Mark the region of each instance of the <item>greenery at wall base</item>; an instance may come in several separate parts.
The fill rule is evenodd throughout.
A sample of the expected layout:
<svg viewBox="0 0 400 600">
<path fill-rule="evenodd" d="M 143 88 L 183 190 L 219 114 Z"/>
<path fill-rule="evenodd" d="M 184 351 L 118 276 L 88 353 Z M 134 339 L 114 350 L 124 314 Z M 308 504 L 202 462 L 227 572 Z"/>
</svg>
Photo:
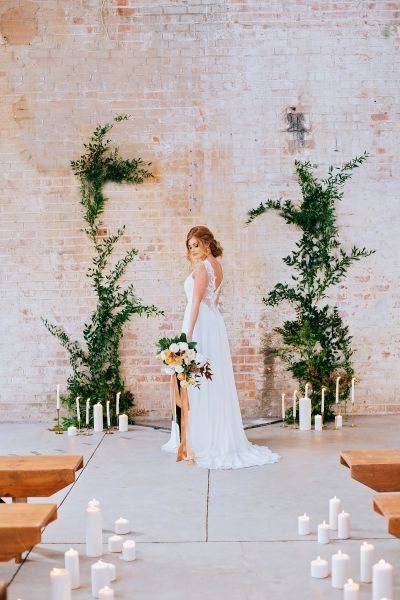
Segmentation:
<svg viewBox="0 0 400 600">
<path fill-rule="evenodd" d="M 110 267 L 109 260 L 116 244 L 124 234 L 125 225 L 111 235 L 104 235 L 100 218 L 108 200 L 104 194 L 104 187 L 108 182 L 134 184 L 141 184 L 153 175 L 147 170 L 151 163 L 145 163 L 140 159 L 125 159 L 120 156 L 118 149 L 111 149 L 107 135 L 115 123 L 108 123 L 95 129 L 88 143 L 84 144 L 85 152 L 77 161 L 71 161 L 72 170 L 80 182 L 81 202 L 85 224 L 83 230 L 93 245 L 94 255 L 86 275 L 90 280 L 97 302 L 88 322 L 84 325 L 82 334 L 84 345 L 77 340 L 72 340 L 62 327 L 51 323 L 46 319 L 42 319 L 49 332 L 57 338 L 68 353 L 72 372 L 67 381 L 67 394 L 62 398 L 70 411 L 68 417 L 63 419 L 63 426 L 77 425 L 76 398 L 80 396 L 81 425 L 85 424 L 86 400 L 90 397 L 91 405 L 89 427 L 93 426 L 93 403 L 102 402 L 105 414 L 106 400 L 110 400 L 111 422 L 116 422 L 115 401 L 117 392 L 121 392 L 120 401 L 120 412 L 128 413 L 134 404 L 134 395 L 125 386 L 120 370 L 119 348 L 125 325 L 134 314 L 147 317 L 164 314 L 153 305 L 144 305 L 136 295 L 132 283 L 124 288 L 120 285 L 121 278 L 138 253 L 135 248 L 130 249 Z M 127 120 L 127 115 L 119 115 L 113 120 L 117 122 Z"/>
<path fill-rule="evenodd" d="M 295 161 L 295 167 L 302 197 L 300 201 L 270 199 L 249 211 L 247 224 L 270 209 L 278 211 L 288 225 L 294 225 L 302 233 L 294 251 L 283 259 L 284 263 L 292 268 L 291 281 L 276 284 L 263 300 L 266 306 L 274 307 L 283 302 L 288 302 L 295 311 L 295 318 L 287 320 L 275 330 L 281 337 L 283 344 L 278 349 L 264 348 L 264 352 L 273 353 L 284 361 L 287 369 L 298 382 L 299 391 L 304 395 L 305 385 L 308 381 L 312 388 L 312 415 L 321 413 L 321 389 L 325 386 L 325 421 L 333 420 L 334 414 L 336 378 L 340 377 L 340 402 L 347 402 L 354 373 L 352 358 L 354 352 L 348 326 L 344 324 L 337 306 L 331 306 L 327 300 L 328 289 L 342 281 L 352 263 L 368 256 L 375 252 L 353 246 L 349 252 L 343 248 L 339 238 L 335 203 L 342 200 L 344 192 L 342 188 L 355 169 L 368 158 L 365 153 L 337 168 L 330 166 L 327 179 L 318 179 L 314 173 L 316 166 L 309 162 Z M 289 424 L 293 422 L 292 410 L 288 410 L 286 419 Z"/>
</svg>

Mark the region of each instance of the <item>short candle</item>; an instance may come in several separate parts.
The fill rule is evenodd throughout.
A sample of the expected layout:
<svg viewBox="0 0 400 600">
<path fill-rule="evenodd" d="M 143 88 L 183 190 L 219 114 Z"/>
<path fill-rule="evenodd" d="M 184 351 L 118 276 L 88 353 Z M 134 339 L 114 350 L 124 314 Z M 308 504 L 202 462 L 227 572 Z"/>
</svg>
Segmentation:
<svg viewBox="0 0 400 600">
<path fill-rule="evenodd" d="M 348 539 L 350 536 L 350 515 L 343 510 L 342 511 L 338 516 L 338 538 L 341 539 Z"/>
<path fill-rule="evenodd" d="M 298 519 L 298 534 L 301 535 L 306 535 L 310 534 L 311 530 L 310 529 L 310 518 L 304 512 L 304 515 L 299 516 Z"/>
<path fill-rule="evenodd" d="M 113 535 L 108 538 L 108 550 L 111 552 L 122 552 L 122 550 L 123 538 L 119 535 Z"/>
<path fill-rule="evenodd" d="M 129 520 L 121 517 L 115 521 L 115 523 L 114 530 L 116 534 L 123 534 L 121 535 L 128 534 L 130 531 L 130 527 Z"/>
<path fill-rule="evenodd" d="M 132 561 L 136 560 L 136 545 L 134 540 L 128 540 L 123 543 L 122 559 L 126 561 Z"/>
<path fill-rule="evenodd" d="M 325 544 L 329 543 L 330 539 L 330 528 L 328 524 L 324 521 L 323 522 L 323 523 L 318 525 L 318 543 L 323 544 Z"/>
<path fill-rule="evenodd" d="M 310 567 L 311 577 L 316 578 L 325 578 L 329 576 L 329 570 L 328 561 L 318 556 L 317 559 L 311 561 Z"/>
<path fill-rule="evenodd" d="M 100 600 L 113 600 L 114 598 L 114 593 L 113 589 L 107 586 L 105 586 L 99 590 L 99 596 L 98 596 Z"/>
<path fill-rule="evenodd" d="M 351 579 L 348 579 L 344 586 L 344 600 L 359 600 L 359 592 L 360 588 L 359 584 L 355 582 Z"/>
</svg>

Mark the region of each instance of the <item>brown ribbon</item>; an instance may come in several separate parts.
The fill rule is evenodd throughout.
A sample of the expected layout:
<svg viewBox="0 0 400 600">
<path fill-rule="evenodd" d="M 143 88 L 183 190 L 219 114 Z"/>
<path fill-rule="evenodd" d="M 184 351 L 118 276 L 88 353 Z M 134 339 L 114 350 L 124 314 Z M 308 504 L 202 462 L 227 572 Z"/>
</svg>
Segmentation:
<svg viewBox="0 0 400 600">
<path fill-rule="evenodd" d="M 187 447 L 187 428 L 188 412 L 190 408 L 187 389 L 182 387 L 179 389 L 176 375 L 171 375 L 170 389 L 171 393 L 171 401 L 173 408 L 174 419 L 176 422 L 176 406 L 181 407 L 180 444 L 177 454 L 177 462 L 184 460 L 192 461 L 193 457 L 189 453 Z"/>
</svg>

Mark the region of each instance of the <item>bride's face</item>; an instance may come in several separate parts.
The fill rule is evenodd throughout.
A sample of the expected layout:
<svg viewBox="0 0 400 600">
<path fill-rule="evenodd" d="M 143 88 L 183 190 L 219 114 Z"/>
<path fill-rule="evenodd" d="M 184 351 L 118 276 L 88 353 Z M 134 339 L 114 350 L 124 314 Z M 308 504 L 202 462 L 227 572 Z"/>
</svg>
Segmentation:
<svg viewBox="0 0 400 600">
<path fill-rule="evenodd" d="M 201 260 L 206 256 L 206 253 L 201 243 L 195 238 L 191 238 L 188 243 L 188 247 L 190 254 L 191 257 L 194 262 Z"/>
</svg>

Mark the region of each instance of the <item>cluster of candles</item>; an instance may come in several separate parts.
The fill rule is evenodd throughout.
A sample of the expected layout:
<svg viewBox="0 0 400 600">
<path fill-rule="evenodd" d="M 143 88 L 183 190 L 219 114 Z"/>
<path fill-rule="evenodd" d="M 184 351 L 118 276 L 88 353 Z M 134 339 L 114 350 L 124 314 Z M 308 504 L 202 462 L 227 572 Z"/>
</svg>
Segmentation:
<svg viewBox="0 0 400 600">
<path fill-rule="evenodd" d="M 65 568 L 55 568 L 50 572 L 51 592 L 51 600 L 71 600 L 71 590 L 80 588 L 79 552 L 72 548 L 65 552 Z M 88 504 L 86 511 L 86 556 L 91 557 L 98 557 L 103 555 L 102 524 L 102 514 L 99 500 L 93 499 Z M 101 559 L 91 565 L 91 586 L 92 596 L 101 600 L 107 600 L 114 599 L 114 591 L 111 587 L 111 582 L 116 581 L 116 566 Z M 130 539 L 124 541 L 122 536 L 130 533 L 130 525 L 129 520 L 121 517 L 115 521 L 114 529 L 115 535 L 108 537 L 108 551 L 114 553 L 122 553 L 121 559 L 127 562 L 136 560 L 136 548 L 135 541 Z"/>
<path fill-rule="evenodd" d="M 304 397 L 299 399 L 298 403 L 299 419 L 299 430 L 311 430 L 311 401 L 308 395 L 311 386 L 308 382 L 305 387 L 305 392 Z M 315 431 L 322 431 L 324 410 L 325 406 L 325 395 L 326 387 L 321 387 L 321 414 L 315 416 Z M 296 389 L 293 394 L 293 404 L 292 408 L 294 421 L 296 421 L 297 413 L 297 404 L 298 390 Z M 336 377 L 336 385 L 335 404 L 339 405 L 340 377 Z M 355 400 L 355 378 L 352 378 L 351 383 L 351 402 L 354 407 Z M 340 413 L 335 416 L 335 427 L 339 430 L 342 426 L 342 416 Z M 286 409 L 285 392 L 282 395 L 282 420 L 285 420 L 286 414 Z"/>
<path fill-rule="evenodd" d="M 349 554 L 339 551 L 331 556 L 331 569 L 327 560 L 319 556 L 311 561 L 310 568 L 311 577 L 322 579 L 332 575 L 331 583 L 333 588 L 344 589 L 344 600 L 360 600 L 360 585 L 350 578 L 351 564 Z M 374 565 L 374 545 L 364 542 L 360 547 L 360 581 L 366 583 L 372 583 L 372 592 L 373 600 L 383 600 L 393 598 L 393 566 L 382 559 Z M 318 543 L 325 544 L 330 542 L 332 531 L 337 531 L 337 539 L 348 539 L 350 535 L 350 515 L 341 509 L 341 500 L 335 496 L 329 500 L 329 525 L 325 521 L 318 525 Z M 307 535 L 311 533 L 310 518 L 305 514 L 298 517 L 298 535 Z"/>
<path fill-rule="evenodd" d="M 104 428 L 103 405 L 99 402 L 93 406 L 93 414 L 94 432 L 102 432 Z M 128 416 L 125 414 L 120 414 L 119 404 L 121 392 L 116 393 L 115 408 L 115 413 L 118 419 L 118 427 L 119 431 L 124 432 L 128 431 Z M 77 396 L 76 401 L 76 411 L 78 426 L 80 429 L 81 421 L 80 396 Z M 85 421 L 86 427 L 88 427 L 90 418 L 90 410 L 91 406 L 90 397 L 86 401 L 86 408 Z M 106 412 L 107 428 L 111 428 L 110 409 L 110 401 L 106 401 Z M 60 411 L 60 385 L 57 383 L 56 409 Z M 74 426 L 70 426 L 67 431 L 68 436 L 74 436 L 78 434 L 78 429 Z"/>
</svg>

